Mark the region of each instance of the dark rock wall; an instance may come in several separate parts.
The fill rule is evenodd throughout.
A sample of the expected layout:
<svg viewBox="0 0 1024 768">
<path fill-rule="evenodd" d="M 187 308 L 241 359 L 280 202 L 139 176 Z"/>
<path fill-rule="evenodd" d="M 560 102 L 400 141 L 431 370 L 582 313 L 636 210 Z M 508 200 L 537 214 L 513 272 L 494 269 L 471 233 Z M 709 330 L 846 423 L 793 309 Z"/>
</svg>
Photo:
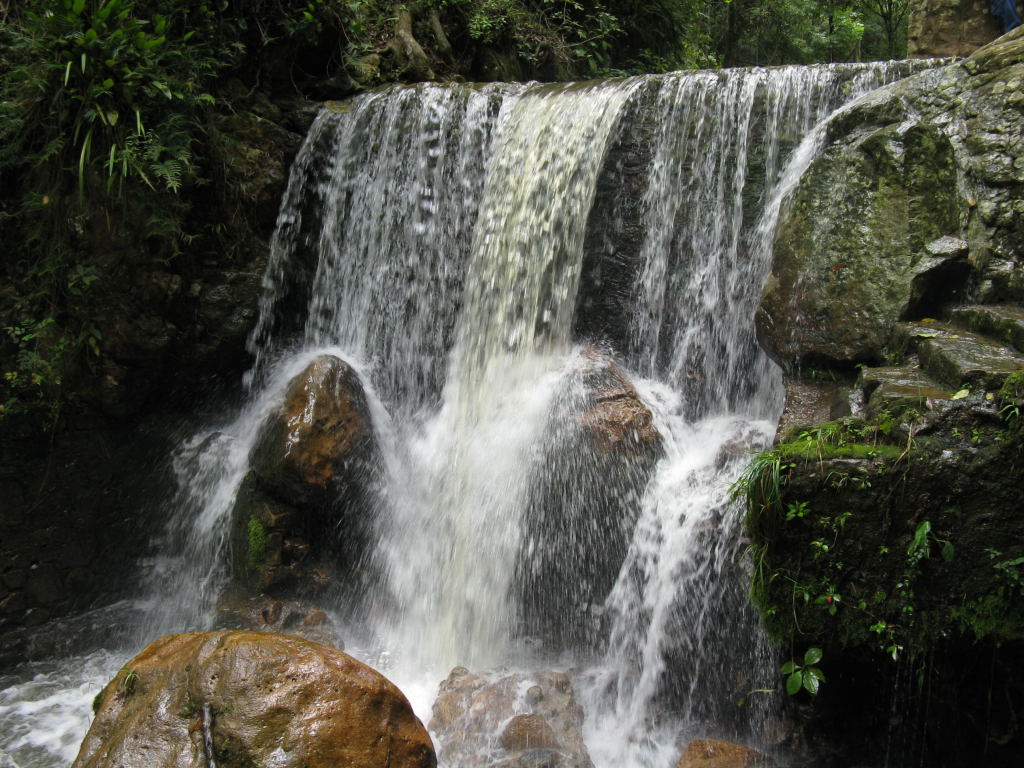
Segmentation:
<svg viewBox="0 0 1024 768">
<path fill-rule="evenodd" d="M 177 257 L 163 261 L 150 259 L 139 245 L 96 238 L 87 245 L 102 270 L 103 314 L 97 321 L 103 337 L 99 356 L 88 369 L 68 372 L 69 385 L 78 389 L 72 405 L 55 429 L 27 418 L 5 417 L 0 440 L 0 635 L 112 599 L 133 588 L 124 581 L 125 568 L 144 552 L 150 535 L 161 523 L 152 504 L 172 489 L 167 474 L 177 418 L 210 410 L 223 394 L 237 387 L 250 362 L 245 343 L 255 321 L 270 239 L 291 162 L 317 106 L 289 97 L 274 103 L 266 93 L 242 91 L 234 96 L 235 113 L 215 118 L 209 127 L 218 167 L 209 169 L 214 183 L 192 191 L 194 230 L 205 233 Z M 23 641 L 11 634 L 0 649 L 0 662 L 18 660 Z M 242 87 L 228 82 L 226 91 Z"/>
</svg>

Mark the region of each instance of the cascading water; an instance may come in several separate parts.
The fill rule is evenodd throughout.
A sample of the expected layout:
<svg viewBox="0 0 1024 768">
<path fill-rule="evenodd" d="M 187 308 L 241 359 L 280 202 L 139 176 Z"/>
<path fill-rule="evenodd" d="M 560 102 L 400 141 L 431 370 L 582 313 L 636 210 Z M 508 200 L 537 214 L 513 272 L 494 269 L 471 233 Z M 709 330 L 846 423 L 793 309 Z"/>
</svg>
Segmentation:
<svg viewBox="0 0 1024 768">
<path fill-rule="evenodd" d="M 781 403 L 780 378 L 756 345 L 751 327 L 784 189 L 813 158 L 812 127 L 845 99 L 911 71 L 907 64 L 699 72 L 576 85 L 416 86 L 361 96 L 343 113 L 321 112 L 296 162 L 278 222 L 252 347 L 257 362 L 248 378 L 249 402 L 224 424 L 185 442 L 175 459 L 182 486 L 160 555 L 151 561 L 144 634 L 209 627 L 211 605 L 224 581 L 228 523 L 260 426 L 292 377 L 317 354 L 330 353 L 351 362 L 364 384 L 384 467 L 373 512 L 373 566 L 383 574 L 359 611 L 348 611 L 356 653 L 380 664 L 412 697 L 425 721 L 436 685 L 452 665 L 576 666 L 591 753 L 597 766 L 671 765 L 682 738 L 714 731 L 756 743 L 766 707 L 751 691 L 771 686 L 772 667 L 745 602 L 738 513 L 727 492 L 750 450 L 767 444 Z M 610 377 L 629 393 L 626 369 L 660 436 L 658 459 L 618 466 L 592 460 L 585 434 L 595 381 Z M 51 706 L 52 689 L 12 678 L 0 695 L 0 716 L 15 726 L 0 746 L 20 768 L 69 761 L 75 751 L 65 738 L 32 744 L 23 725 Z M 587 324 L 610 304 L 621 308 L 621 317 Z M 96 685 L 117 669 L 99 669 Z"/>
</svg>

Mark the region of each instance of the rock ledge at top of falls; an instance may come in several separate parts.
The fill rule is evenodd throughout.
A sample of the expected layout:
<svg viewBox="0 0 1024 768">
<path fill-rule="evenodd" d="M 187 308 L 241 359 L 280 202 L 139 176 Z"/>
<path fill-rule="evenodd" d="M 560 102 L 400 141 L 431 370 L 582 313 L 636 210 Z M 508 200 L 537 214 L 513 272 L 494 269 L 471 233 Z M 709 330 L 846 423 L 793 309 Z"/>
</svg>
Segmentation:
<svg viewBox="0 0 1024 768">
<path fill-rule="evenodd" d="M 800 179 L 777 225 L 773 264 L 757 319 L 759 335 L 771 354 L 784 364 L 883 362 L 895 323 L 935 315 L 959 302 L 999 303 L 1024 299 L 1024 233 L 1019 225 L 1024 213 L 1024 27 L 983 48 L 962 62 L 928 71 L 873 91 L 833 117 L 827 127 L 824 147 Z"/>
<path fill-rule="evenodd" d="M 336 649 L 292 637 L 252 632 L 213 632 L 163 636 L 152 643 L 125 666 L 97 697 L 98 711 L 72 768 L 164 768 L 205 765 L 203 707 L 208 704 L 214 756 L 219 767 L 272 766 L 276 768 L 380 768 L 435 768 L 436 760 L 430 738 L 400 691 L 382 675 Z"/>
<path fill-rule="evenodd" d="M 439 737 L 440 757 L 444 763 L 465 768 L 532 768 L 539 766 L 557 766 L 561 768 L 592 768 L 592 763 L 582 738 L 583 710 L 576 701 L 572 684 L 567 674 L 557 672 L 474 674 L 463 667 L 456 667 L 441 685 L 434 706 L 430 729 Z"/>
</svg>

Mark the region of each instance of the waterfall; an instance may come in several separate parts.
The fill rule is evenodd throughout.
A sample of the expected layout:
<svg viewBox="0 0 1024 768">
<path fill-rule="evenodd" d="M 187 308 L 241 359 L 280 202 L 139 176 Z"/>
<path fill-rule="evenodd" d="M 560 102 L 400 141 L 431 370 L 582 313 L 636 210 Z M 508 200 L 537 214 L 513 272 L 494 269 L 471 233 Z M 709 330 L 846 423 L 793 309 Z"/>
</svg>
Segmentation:
<svg viewBox="0 0 1024 768">
<path fill-rule="evenodd" d="M 774 686 L 775 669 L 746 600 L 739 513 L 727 490 L 751 452 L 768 444 L 782 403 L 781 376 L 755 343 L 752 319 L 770 261 L 771 237 L 787 193 L 818 150 L 821 119 L 856 95 L 932 62 L 694 72 L 565 85 L 419 85 L 363 94 L 341 111 L 322 110 L 297 157 L 281 207 L 250 347 L 256 361 L 245 382 L 247 398 L 234 412 L 182 443 L 173 460 L 181 484 L 158 555 L 145 564 L 147 602 L 139 636 L 209 627 L 213 602 L 226 581 L 230 518 L 262 425 L 281 400 L 289 381 L 319 354 L 332 354 L 352 365 L 365 391 L 380 452 L 381 478 L 365 513 L 374 537 L 365 561 L 378 573 L 357 606 L 336 606 L 351 632 L 350 649 L 394 677 L 427 721 L 436 686 L 452 666 L 572 666 L 587 715 L 586 736 L 597 766 L 671 766 L 682 738 L 711 731 L 759 745 L 769 708 L 753 691 Z M 648 412 L 659 450 L 641 459 L 594 459 L 591 410 L 596 389 L 609 383 Z M 0 694 L 0 712 L 18 726 L 0 744 L 22 766 L 65 763 L 74 755 L 66 740 L 29 745 L 22 726 L 34 715 L 37 686 L 11 681 Z"/>
</svg>

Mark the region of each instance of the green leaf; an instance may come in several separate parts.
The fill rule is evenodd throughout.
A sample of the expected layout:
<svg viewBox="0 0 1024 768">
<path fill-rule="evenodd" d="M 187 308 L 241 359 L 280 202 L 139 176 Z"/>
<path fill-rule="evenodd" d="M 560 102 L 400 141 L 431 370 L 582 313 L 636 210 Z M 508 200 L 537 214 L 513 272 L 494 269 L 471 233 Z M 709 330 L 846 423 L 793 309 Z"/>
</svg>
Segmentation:
<svg viewBox="0 0 1024 768">
<path fill-rule="evenodd" d="M 85 7 L 85 0 L 74 0 L 72 8 L 73 14 L 80 15 L 83 11 Z"/>
<path fill-rule="evenodd" d="M 804 674 L 802 678 L 802 685 L 810 694 L 815 695 L 817 694 L 819 687 L 819 682 L 817 678 L 810 674 Z"/>
<path fill-rule="evenodd" d="M 787 678 L 786 685 L 787 693 L 792 696 L 796 694 L 800 689 L 803 683 L 803 677 L 800 672 L 794 672 Z"/>
<path fill-rule="evenodd" d="M 965 388 L 958 391 L 951 396 L 951 400 L 958 400 L 963 399 L 969 396 L 970 390 Z"/>
<path fill-rule="evenodd" d="M 928 536 L 931 530 L 930 521 L 926 520 L 919 524 L 916 529 L 912 542 L 908 547 L 908 554 L 913 554 L 917 552 L 926 551 L 928 542 Z"/>
<path fill-rule="evenodd" d="M 951 562 L 955 557 L 955 547 L 948 541 L 943 544 L 941 551 L 941 556 L 945 562 Z"/>
<path fill-rule="evenodd" d="M 817 647 L 812 647 L 805 652 L 804 659 L 804 665 L 810 665 L 817 664 L 823 658 L 823 653 L 821 649 Z"/>
<path fill-rule="evenodd" d="M 780 671 L 781 675 L 790 675 L 797 669 L 797 665 L 791 660 L 783 665 Z"/>
<path fill-rule="evenodd" d="M 809 675 L 813 677 L 817 680 L 821 682 L 825 682 L 826 680 L 825 676 L 821 669 L 817 667 L 810 667 L 805 670 L 805 676 Z"/>
</svg>

